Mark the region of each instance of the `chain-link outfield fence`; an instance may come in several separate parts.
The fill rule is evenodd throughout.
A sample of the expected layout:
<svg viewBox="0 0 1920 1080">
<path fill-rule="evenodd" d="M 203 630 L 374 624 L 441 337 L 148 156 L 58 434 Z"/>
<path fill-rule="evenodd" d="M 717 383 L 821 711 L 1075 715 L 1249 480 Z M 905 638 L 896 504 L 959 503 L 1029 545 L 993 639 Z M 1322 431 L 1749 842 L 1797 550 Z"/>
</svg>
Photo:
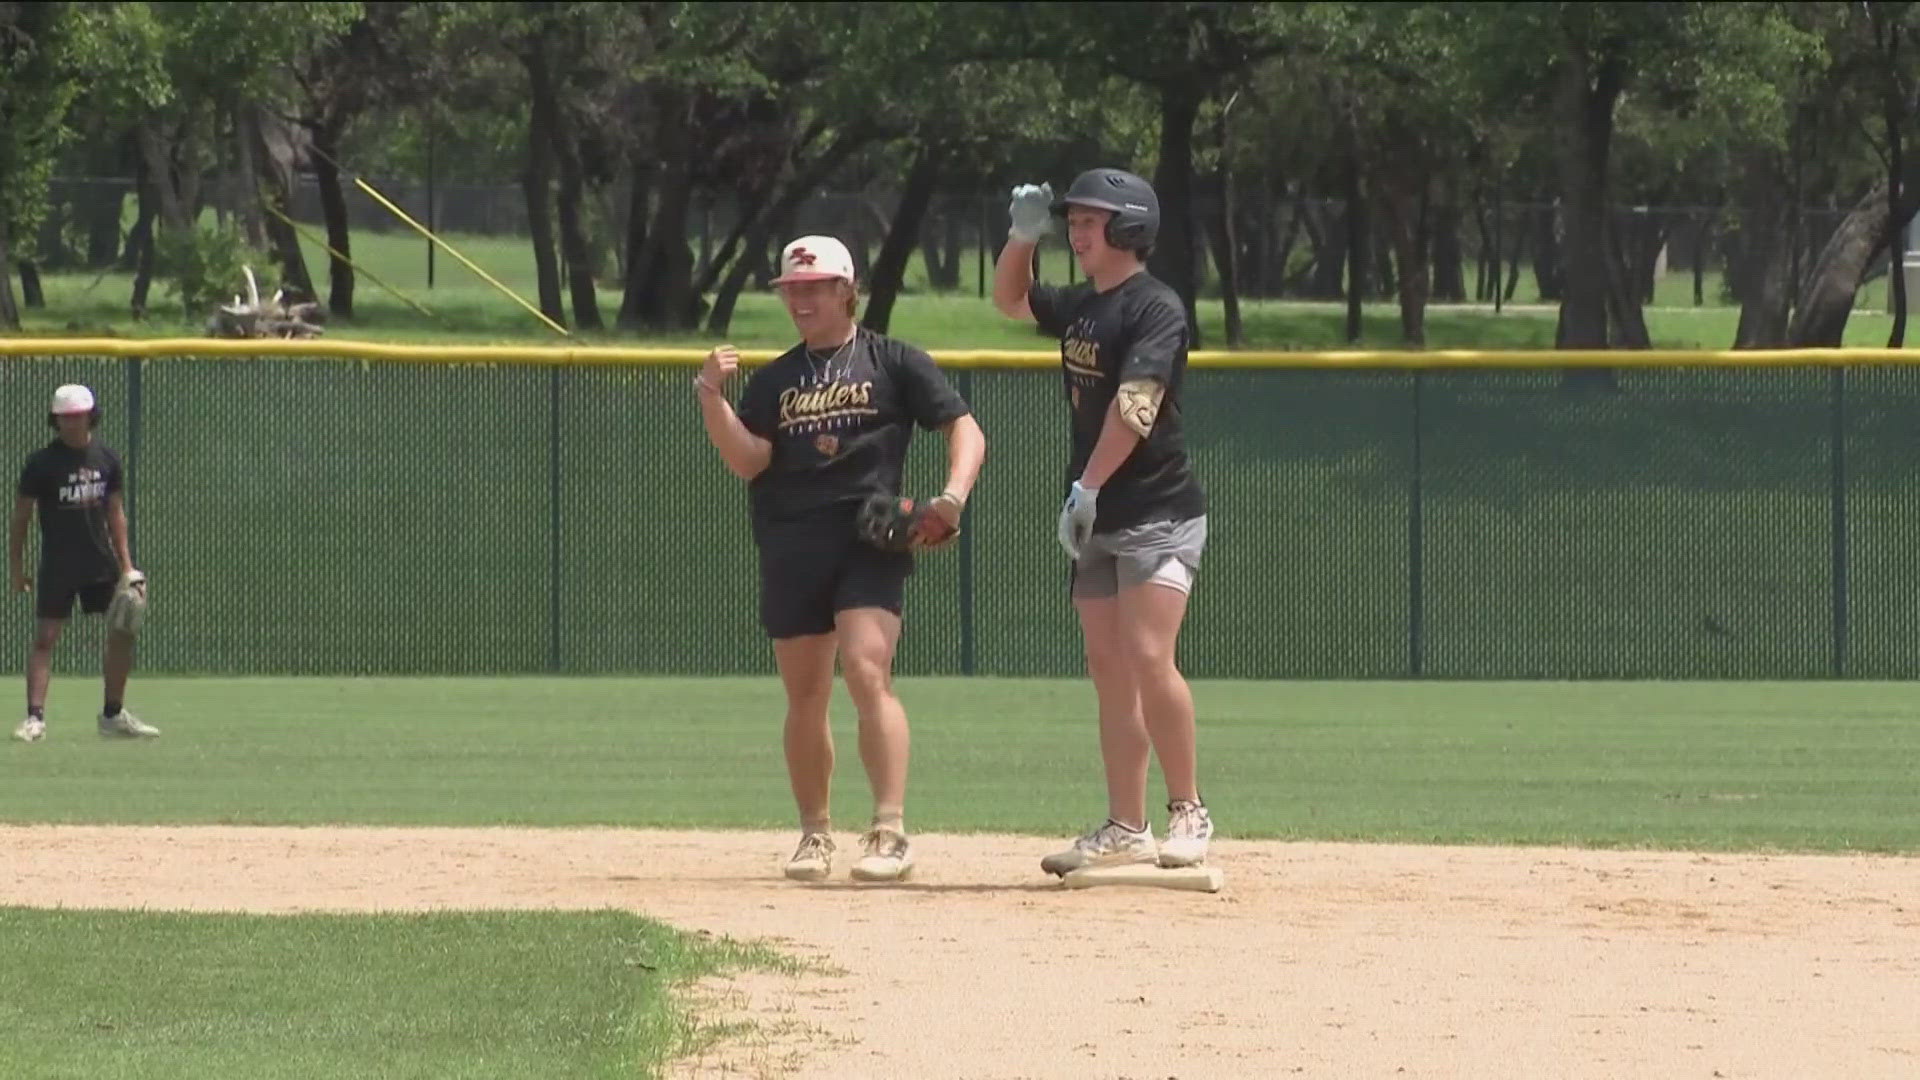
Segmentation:
<svg viewBox="0 0 1920 1080">
<path fill-rule="evenodd" d="M 1185 398 L 1194 461 L 1211 500 L 1210 540 L 1181 652 L 1193 676 L 1284 678 L 1905 678 L 1920 672 L 1920 379 L 1893 354 L 1614 354 L 1609 373 L 1566 369 L 1567 354 L 1196 356 Z M 11 421 L 14 467 L 47 438 L 46 399 L 61 381 L 92 385 L 107 411 L 101 435 L 128 463 L 136 560 L 153 576 L 153 612 L 139 644 L 142 671 L 213 673 L 734 673 L 770 671 L 770 651 L 758 630 L 745 492 L 706 442 L 689 382 L 689 353 L 620 351 L 445 350 L 306 343 L 0 342 L 0 404 Z M 1055 361 L 1041 355 L 942 354 L 989 436 L 989 458 L 957 547 L 919 557 L 898 668 L 903 673 L 1078 674 L 1082 657 L 1054 530 L 1068 438 Z M 945 466 L 940 438 L 916 434 L 908 493 L 937 492 Z M 85 620 L 61 647 L 63 671 L 96 668 L 99 620 Z M 26 653 L 30 601 L 13 598 L 16 651 Z"/>
</svg>

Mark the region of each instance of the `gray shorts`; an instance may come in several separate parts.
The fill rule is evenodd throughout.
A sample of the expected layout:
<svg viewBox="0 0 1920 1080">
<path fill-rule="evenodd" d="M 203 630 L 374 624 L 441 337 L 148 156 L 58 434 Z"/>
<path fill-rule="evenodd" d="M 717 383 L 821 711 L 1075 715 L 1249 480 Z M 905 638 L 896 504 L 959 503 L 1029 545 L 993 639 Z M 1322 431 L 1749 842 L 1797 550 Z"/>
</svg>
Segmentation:
<svg viewBox="0 0 1920 1080">
<path fill-rule="evenodd" d="M 1207 517 L 1203 515 L 1189 520 L 1151 522 L 1093 535 L 1073 568 L 1071 596 L 1082 599 L 1114 598 L 1122 587 L 1129 588 L 1152 582 L 1190 593 L 1207 537 Z"/>
</svg>

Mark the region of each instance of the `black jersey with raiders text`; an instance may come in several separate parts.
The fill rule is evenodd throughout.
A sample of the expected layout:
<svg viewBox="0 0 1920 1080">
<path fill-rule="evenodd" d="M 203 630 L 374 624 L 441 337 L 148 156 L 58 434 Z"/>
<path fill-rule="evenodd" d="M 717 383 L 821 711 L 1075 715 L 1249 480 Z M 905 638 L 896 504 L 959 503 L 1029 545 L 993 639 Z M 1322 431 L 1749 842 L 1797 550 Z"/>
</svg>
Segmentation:
<svg viewBox="0 0 1920 1080">
<path fill-rule="evenodd" d="M 96 439 L 77 449 L 57 439 L 29 456 L 19 476 L 17 494 L 36 500 L 40 537 L 40 576 L 63 585 L 76 586 L 119 578 L 119 562 L 111 542 L 108 521 L 108 497 L 122 490 L 124 471 L 116 454 Z"/>
<path fill-rule="evenodd" d="M 811 350 L 802 342 L 750 376 L 736 410 L 747 430 L 772 442 L 772 461 L 748 486 L 755 526 L 800 520 L 821 510 L 855 505 L 872 493 L 898 494 L 914 425 L 936 430 L 971 411 L 925 351 L 862 328 L 848 344 L 836 350 Z"/>
<path fill-rule="evenodd" d="M 1153 379 L 1166 388 L 1153 427 L 1099 491 L 1095 530 L 1102 532 L 1155 521 L 1188 519 L 1205 514 L 1205 496 L 1190 467 L 1184 438 L 1181 390 L 1187 365 L 1188 331 L 1182 305 L 1174 290 L 1142 271 L 1102 294 L 1087 281 L 1066 288 L 1034 284 L 1028 292 L 1028 304 L 1041 331 L 1060 339 L 1064 387 L 1070 404 L 1072 438 L 1067 483 L 1080 478 L 1092 454 L 1121 383 L 1137 379 Z"/>
</svg>

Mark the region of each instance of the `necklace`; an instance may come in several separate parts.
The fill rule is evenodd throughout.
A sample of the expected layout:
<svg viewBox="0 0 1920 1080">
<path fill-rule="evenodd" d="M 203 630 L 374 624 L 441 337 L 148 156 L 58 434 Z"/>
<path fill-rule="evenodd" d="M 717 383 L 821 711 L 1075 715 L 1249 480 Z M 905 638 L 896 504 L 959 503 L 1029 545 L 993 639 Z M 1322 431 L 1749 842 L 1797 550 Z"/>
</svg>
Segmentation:
<svg viewBox="0 0 1920 1080">
<path fill-rule="evenodd" d="M 833 381 L 835 375 L 834 365 L 844 357 L 847 361 L 842 364 L 839 374 L 844 377 L 851 371 L 851 350 L 859 335 L 857 329 L 855 333 L 830 353 L 824 356 L 819 355 L 809 345 L 805 350 L 815 385 L 825 385 Z"/>
</svg>

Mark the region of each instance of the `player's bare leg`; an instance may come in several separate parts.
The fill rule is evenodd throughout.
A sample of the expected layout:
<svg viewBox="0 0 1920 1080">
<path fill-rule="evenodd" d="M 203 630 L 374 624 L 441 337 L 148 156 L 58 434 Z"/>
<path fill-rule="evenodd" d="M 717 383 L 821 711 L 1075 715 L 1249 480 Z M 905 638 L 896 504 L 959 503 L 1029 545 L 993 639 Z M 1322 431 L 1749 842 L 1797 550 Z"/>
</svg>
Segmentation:
<svg viewBox="0 0 1920 1080">
<path fill-rule="evenodd" d="M 116 631 L 109 631 L 106 639 L 104 666 L 104 695 L 107 702 L 118 703 L 124 701 L 126 688 L 134 660 L 134 635 Z"/>
<path fill-rule="evenodd" d="M 1191 865 L 1203 861 L 1213 827 L 1198 792 L 1195 710 L 1189 684 L 1177 667 L 1176 646 L 1189 599 L 1185 591 L 1151 581 L 1119 591 L 1118 601 L 1127 664 L 1137 683 L 1144 723 L 1167 786 L 1171 817 L 1166 841 L 1160 847 L 1162 865 Z"/>
<path fill-rule="evenodd" d="M 863 838 L 864 856 L 854 869 L 855 876 L 865 880 L 894 880 L 906 875 L 912 864 L 904 824 L 904 805 L 910 750 L 910 733 L 906 713 L 894 690 L 891 671 L 901 626 L 900 616 L 881 608 L 856 608 L 838 614 L 841 673 L 858 712 L 860 751 L 873 793 L 874 813 L 871 827 Z"/>
<path fill-rule="evenodd" d="M 55 648 L 64 628 L 64 620 L 41 618 L 36 621 L 34 636 L 31 643 L 27 667 L 27 696 L 30 709 L 44 709 L 50 682 Z"/>
<path fill-rule="evenodd" d="M 828 717 L 836 648 L 835 635 L 830 633 L 775 640 L 775 659 L 786 694 L 787 708 L 784 729 L 784 746 L 791 787 L 801 819 L 803 839 L 787 869 L 787 876 L 802 880 L 820 880 L 829 874 L 832 854 L 830 800 L 834 752 Z"/>
<path fill-rule="evenodd" d="M 44 709 L 50 683 L 52 666 L 55 649 L 64 627 L 64 620 L 41 618 L 36 620 L 26 668 L 27 699 L 28 715 L 15 730 L 14 737 L 21 741 L 32 742 L 41 739 L 45 732 Z"/>
<path fill-rule="evenodd" d="M 1121 610 L 1115 598 L 1075 599 L 1074 603 L 1082 626 L 1088 673 L 1096 691 L 1100 742 L 1107 782 L 1110 817 L 1136 830 L 1147 823 L 1146 793 L 1151 746 L 1143 718 L 1138 685 L 1126 651 Z"/>
</svg>

